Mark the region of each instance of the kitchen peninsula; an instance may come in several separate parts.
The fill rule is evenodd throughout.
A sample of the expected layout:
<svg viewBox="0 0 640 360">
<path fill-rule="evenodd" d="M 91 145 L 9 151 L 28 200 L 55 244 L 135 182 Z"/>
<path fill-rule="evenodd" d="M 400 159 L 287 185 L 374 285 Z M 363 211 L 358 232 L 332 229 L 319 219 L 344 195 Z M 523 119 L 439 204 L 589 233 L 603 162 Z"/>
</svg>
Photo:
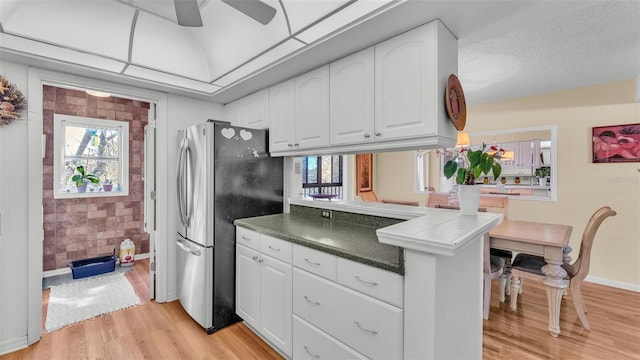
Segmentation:
<svg viewBox="0 0 640 360">
<path fill-rule="evenodd" d="M 310 201 L 302 199 L 290 199 L 291 213 L 235 220 L 238 227 L 237 278 L 237 311 L 251 328 L 285 356 L 292 358 L 314 358 L 319 355 L 344 358 L 394 358 L 417 359 L 452 358 L 481 359 L 482 353 L 482 236 L 502 221 L 502 214 L 480 213 L 476 216 L 461 216 L 458 211 L 420 207 L 355 201 Z M 278 266 L 282 286 L 270 290 L 285 297 L 278 304 L 276 311 L 293 320 L 274 327 L 270 310 L 261 321 L 242 313 L 247 307 L 245 292 L 259 288 L 257 284 L 242 282 L 249 272 L 240 268 L 244 264 L 256 267 L 255 274 L 270 263 Z M 266 279 L 273 278 L 273 266 L 261 272 Z"/>
</svg>

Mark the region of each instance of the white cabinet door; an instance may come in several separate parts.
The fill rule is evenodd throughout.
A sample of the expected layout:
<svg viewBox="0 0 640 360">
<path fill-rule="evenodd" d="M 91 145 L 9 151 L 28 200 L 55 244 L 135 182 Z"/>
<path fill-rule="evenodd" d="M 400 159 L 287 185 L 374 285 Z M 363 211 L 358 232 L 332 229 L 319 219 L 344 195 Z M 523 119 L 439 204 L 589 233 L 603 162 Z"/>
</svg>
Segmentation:
<svg viewBox="0 0 640 360">
<path fill-rule="evenodd" d="M 286 263 L 262 254 L 261 272 L 260 309 L 261 318 L 260 321 L 260 333 L 290 357 L 292 354 L 292 266 Z"/>
<path fill-rule="evenodd" d="M 245 120 L 243 126 L 255 129 L 267 129 L 269 126 L 269 92 L 267 87 L 244 98 L 244 110 Z"/>
<path fill-rule="evenodd" d="M 330 64 L 330 141 L 331 145 L 338 145 L 364 143 L 372 142 L 374 138 L 374 48 L 370 47 L 359 52 L 336 61 Z"/>
<path fill-rule="evenodd" d="M 295 78 L 274 86 L 269 89 L 269 112 L 270 130 L 269 134 L 270 152 L 285 151 L 293 150 L 293 146 L 295 138 L 295 130 L 296 126 L 295 119 Z"/>
<path fill-rule="evenodd" d="M 256 328 L 260 325 L 260 264 L 258 261 L 260 257 L 260 253 L 243 245 L 236 245 L 236 313 L 247 323 Z"/>
<path fill-rule="evenodd" d="M 295 96 L 296 141 L 293 148 L 303 149 L 328 147 L 329 143 L 329 64 L 299 76 L 295 80 L 296 91 Z"/>
<path fill-rule="evenodd" d="M 243 112 L 244 110 L 243 103 L 243 99 L 238 99 L 238 100 L 228 103 L 224 105 L 224 120 L 230 122 L 234 126 L 244 126 L 244 116 Z"/>
<path fill-rule="evenodd" d="M 446 126 L 444 107 L 444 92 L 448 75 L 457 71 L 457 51 L 450 46 L 458 43 L 450 35 L 447 39 L 443 35 L 448 32 L 438 20 L 412 30 L 375 45 L 375 131 L 376 141 L 381 141 L 437 135 L 439 123 Z M 446 51 L 439 51 L 441 47 L 446 48 Z"/>
</svg>

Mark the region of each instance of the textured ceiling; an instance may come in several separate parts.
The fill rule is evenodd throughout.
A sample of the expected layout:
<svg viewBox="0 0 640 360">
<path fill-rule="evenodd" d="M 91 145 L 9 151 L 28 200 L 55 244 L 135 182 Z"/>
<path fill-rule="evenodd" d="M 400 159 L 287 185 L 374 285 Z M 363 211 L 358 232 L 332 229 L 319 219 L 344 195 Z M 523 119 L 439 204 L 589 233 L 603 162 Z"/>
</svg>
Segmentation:
<svg viewBox="0 0 640 360">
<path fill-rule="evenodd" d="M 200 28 L 185 28 L 177 25 L 171 0 L 1 0 L 0 5 L 0 56 L 5 59 L 187 95 L 224 103 L 309 70 L 420 24 L 439 18 L 459 39 L 459 75 L 470 105 L 633 78 L 640 73 L 640 1 L 551 1 L 419 0 L 405 1 L 373 0 L 264 0 L 278 10 L 275 19 L 265 27 L 217 0 L 199 0 L 204 26 Z"/>
</svg>

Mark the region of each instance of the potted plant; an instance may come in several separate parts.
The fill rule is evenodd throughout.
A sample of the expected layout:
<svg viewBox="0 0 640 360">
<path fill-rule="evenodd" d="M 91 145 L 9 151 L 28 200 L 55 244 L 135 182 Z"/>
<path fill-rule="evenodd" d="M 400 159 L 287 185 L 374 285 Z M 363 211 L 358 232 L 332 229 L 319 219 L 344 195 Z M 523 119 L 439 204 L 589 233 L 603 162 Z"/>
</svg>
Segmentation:
<svg viewBox="0 0 640 360">
<path fill-rule="evenodd" d="M 113 185 L 111 180 L 107 179 L 106 179 L 102 185 L 103 191 L 108 192 L 112 191 Z"/>
<path fill-rule="evenodd" d="M 535 170 L 535 176 L 538 178 L 540 187 L 541 186 L 546 186 L 547 182 L 547 179 L 550 175 L 550 167 L 541 167 Z"/>
<path fill-rule="evenodd" d="M 483 143 L 482 147 L 476 151 L 469 148 L 461 148 L 458 158 L 452 159 L 446 162 L 443 169 L 445 177 L 449 179 L 455 175 L 455 180 L 458 185 L 459 192 L 460 210 L 463 215 L 473 215 L 477 214 L 480 197 L 480 186 L 475 185 L 475 179 L 483 174 L 487 175 L 492 174 L 494 179 L 498 179 L 502 169 L 499 160 L 506 150 L 491 145 L 487 151 L 487 145 Z"/>
<path fill-rule="evenodd" d="M 73 175 L 71 179 L 76 185 L 78 192 L 85 192 L 88 182 L 95 184 L 99 183 L 99 179 L 96 175 L 90 174 L 85 173 L 84 166 L 80 165 L 76 167 L 77 174 Z"/>
</svg>

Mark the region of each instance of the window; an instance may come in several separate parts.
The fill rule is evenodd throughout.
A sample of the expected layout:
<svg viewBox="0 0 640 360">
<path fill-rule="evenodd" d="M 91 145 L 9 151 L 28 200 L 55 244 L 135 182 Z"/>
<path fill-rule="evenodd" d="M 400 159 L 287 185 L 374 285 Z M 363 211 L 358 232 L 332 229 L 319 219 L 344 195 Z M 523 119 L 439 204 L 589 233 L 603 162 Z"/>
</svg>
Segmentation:
<svg viewBox="0 0 640 360">
<path fill-rule="evenodd" d="M 54 198 L 92 197 L 97 196 L 121 196 L 128 195 L 128 170 L 129 123 L 125 121 L 106 120 L 58 114 L 54 114 Z M 85 175 L 89 174 L 94 175 L 97 183 L 87 182 L 86 186 L 80 187 L 72 180 L 73 176 L 78 174 L 78 166 L 83 166 Z"/>
<path fill-rule="evenodd" d="M 311 157 L 302 157 L 302 180 L 303 194 L 306 196 L 318 194 L 329 194 L 338 195 L 337 198 L 342 198 L 343 161 L 342 156 L 315 156 Z"/>
</svg>

